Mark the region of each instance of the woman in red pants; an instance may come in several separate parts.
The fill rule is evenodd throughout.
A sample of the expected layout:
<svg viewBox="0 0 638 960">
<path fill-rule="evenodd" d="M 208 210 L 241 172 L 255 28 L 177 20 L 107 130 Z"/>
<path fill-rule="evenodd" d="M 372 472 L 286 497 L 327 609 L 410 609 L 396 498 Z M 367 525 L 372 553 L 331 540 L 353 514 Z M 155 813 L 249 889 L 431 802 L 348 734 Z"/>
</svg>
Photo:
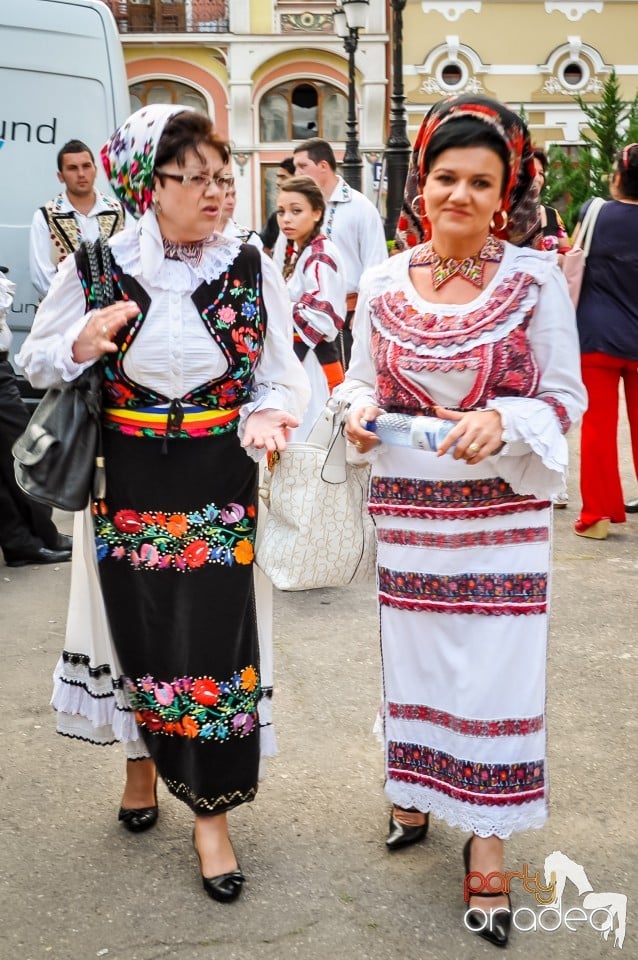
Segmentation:
<svg viewBox="0 0 638 960">
<path fill-rule="evenodd" d="M 634 468 L 638 478 L 638 144 L 631 144 L 619 153 L 612 176 L 611 187 L 612 200 L 600 210 L 596 224 L 577 312 L 581 348 L 582 378 L 588 393 L 589 405 L 582 422 L 580 480 L 582 507 L 574 528 L 577 535 L 597 539 L 606 539 L 610 523 L 624 523 L 627 517 L 619 471 L 617 437 L 619 406 L 619 385 L 622 380 L 630 428 Z"/>
</svg>

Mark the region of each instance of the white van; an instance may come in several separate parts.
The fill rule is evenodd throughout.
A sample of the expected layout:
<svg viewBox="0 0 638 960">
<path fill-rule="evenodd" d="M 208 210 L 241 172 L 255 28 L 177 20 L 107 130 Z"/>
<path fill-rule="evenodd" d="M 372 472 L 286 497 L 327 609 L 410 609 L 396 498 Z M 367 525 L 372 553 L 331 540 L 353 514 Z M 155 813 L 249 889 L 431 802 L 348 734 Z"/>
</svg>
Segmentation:
<svg viewBox="0 0 638 960">
<path fill-rule="evenodd" d="M 12 352 L 17 352 L 33 321 L 37 300 L 29 278 L 28 252 L 29 230 L 34 211 L 62 189 L 57 177 L 57 152 L 68 139 L 81 139 L 93 150 L 101 174 L 98 151 L 113 130 L 131 112 L 123 56 L 115 21 L 108 7 L 99 0 L 0 0 L 0 264 L 9 267 L 9 277 L 18 285 L 9 321 L 13 334 Z M 98 189 L 109 192 L 103 173 L 97 183 Z"/>
</svg>

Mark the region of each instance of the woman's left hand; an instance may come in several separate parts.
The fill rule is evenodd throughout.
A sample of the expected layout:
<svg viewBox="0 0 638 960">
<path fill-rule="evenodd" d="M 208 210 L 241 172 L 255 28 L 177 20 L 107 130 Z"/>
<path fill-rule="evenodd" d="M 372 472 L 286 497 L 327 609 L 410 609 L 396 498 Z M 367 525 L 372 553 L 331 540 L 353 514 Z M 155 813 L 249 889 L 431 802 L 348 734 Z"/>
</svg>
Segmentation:
<svg viewBox="0 0 638 960">
<path fill-rule="evenodd" d="M 450 431 L 441 444 L 437 452 L 439 456 L 444 455 L 456 441 L 456 445 L 451 454 L 455 460 L 463 459 L 470 464 L 476 464 L 499 451 L 504 443 L 502 436 L 503 428 L 500 414 L 497 410 L 456 411 L 436 406 L 435 413 L 439 418 L 457 421 L 457 425 Z"/>
<path fill-rule="evenodd" d="M 252 413 L 246 420 L 242 446 L 247 447 L 253 446 L 258 449 L 265 448 L 268 453 L 285 450 L 287 443 L 289 429 L 297 427 L 300 423 L 294 416 L 284 411 L 272 409 L 264 409 Z"/>
</svg>

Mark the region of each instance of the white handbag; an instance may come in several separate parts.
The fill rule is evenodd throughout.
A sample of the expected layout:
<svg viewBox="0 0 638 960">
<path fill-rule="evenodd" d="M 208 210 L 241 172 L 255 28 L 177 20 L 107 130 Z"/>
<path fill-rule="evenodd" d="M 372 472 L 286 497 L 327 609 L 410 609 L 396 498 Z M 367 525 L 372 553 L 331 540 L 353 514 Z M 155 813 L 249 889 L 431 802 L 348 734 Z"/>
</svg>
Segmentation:
<svg viewBox="0 0 638 960">
<path fill-rule="evenodd" d="M 271 457 L 260 493 L 268 512 L 256 550 L 256 563 L 278 589 L 285 590 L 305 590 L 314 588 L 343 586 L 373 578 L 375 574 L 376 544 L 373 522 L 367 511 L 370 468 L 368 464 L 346 463 L 346 442 L 342 425 L 348 405 L 331 400 L 304 443 L 290 443 L 283 452 Z"/>
</svg>

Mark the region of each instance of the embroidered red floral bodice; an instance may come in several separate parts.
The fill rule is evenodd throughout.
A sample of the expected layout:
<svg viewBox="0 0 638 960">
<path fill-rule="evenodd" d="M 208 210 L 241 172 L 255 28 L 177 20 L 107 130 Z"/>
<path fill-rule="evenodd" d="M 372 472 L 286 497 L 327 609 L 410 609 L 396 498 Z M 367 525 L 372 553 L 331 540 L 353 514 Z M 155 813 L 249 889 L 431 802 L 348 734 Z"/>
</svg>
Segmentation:
<svg viewBox="0 0 638 960">
<path fill-rule="evenodd" d="M 371 300 L 372 354 L 377 372 L 376 393 L 378 402 L 385 410 L 413 414 L 430 410 L 435 402 L 422 384 L 427 378 L 427 371 L 442 373 L 470 371 L 474 374 L 472 386 L 456 405 L 458 409 L 482 408 L 488 400 L 503 396 L 533 396 L 538 386 L 539 369 L 526 332 L 533 310 L 529 296 L 530 286 L 536 282 L 529 274 L 515 273 L 505 278 L 476 309 L 454 309 L 443 305 L 434 312 L 423 312 L 415 306 L 401 289 L 393 288 Z"/>
</svg>

